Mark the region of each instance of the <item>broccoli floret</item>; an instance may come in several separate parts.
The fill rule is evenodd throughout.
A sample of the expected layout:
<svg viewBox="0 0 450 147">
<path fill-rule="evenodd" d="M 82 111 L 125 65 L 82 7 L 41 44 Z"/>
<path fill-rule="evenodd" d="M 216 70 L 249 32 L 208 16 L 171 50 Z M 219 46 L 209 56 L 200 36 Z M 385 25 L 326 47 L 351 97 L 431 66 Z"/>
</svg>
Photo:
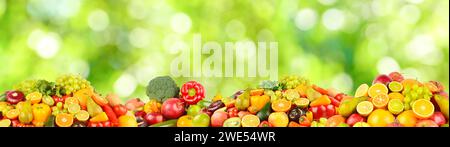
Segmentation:
<svg viewBox="0 0 450 147">
<path fill-rule="evenodd" d="M 165 101 L 166 99 L 171 98 L 178 97 L 179 93 L 179 88 L 175 82 L 171 77 L 167 76 L 162 76 L 154 78 L 150 81 L 147 87 L 147 91 L 146 92 L 147 96 L 151 99 L 155 99 L 161 102 Z"/>
</svg>

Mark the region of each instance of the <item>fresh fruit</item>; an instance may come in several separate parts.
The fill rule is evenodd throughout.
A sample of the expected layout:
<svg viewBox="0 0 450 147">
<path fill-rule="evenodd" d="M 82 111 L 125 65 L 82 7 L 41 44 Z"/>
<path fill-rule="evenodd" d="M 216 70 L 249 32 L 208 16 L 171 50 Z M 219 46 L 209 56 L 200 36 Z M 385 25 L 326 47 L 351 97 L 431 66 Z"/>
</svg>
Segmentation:
<svg viewBox="0 0 450 147">
<path fill-rule="evenodd" d="M 368 101 L 364 101 L 360 102 L 357 106 L 356 109 L 358 113 L 359 114 L 363 116 L 368 116 L 374 109 L 374 107 L 372 103 Z"/>
<path fill-rule="evenodd" d="M 309 99 L 305 98 L 297 98 L 299 99 L 294 99 L 293 102 L 297 107 L 302 108 L 307 108 L 310 102 Z"/>
<path fill-rule="evenodd" d="M 293 121 L 298 122 L 300 117 L 306 115 L 306 111 L 301 109 L 297 107 L 298 108 L 295 108 L 289 111 L 288 116 L 290 121 Z"/>
<path fill-rule="evenodd" d="M 57 114 L 55 119 L 56 125 L 58 125 L 60 127 L 70 127 L 73 123 L 73 116 L 70 114 L 64 113 L 60 113 L 58 114 Z M 106 114 L 105 115 L 106 117 Z"/>
<path fill-rule="evenodd" d="M 88 121 L 93 122 L 104 122 L 109 120 L 109 119 L 106 113 L 105 112 L 101 112 L 101 113 L 93 117 Z"/>
<path fill-rule="evenodd" d="M 279 80 L 280 84 L 283 88 L 284 89 L 293 89 L 301 85 L 309 86 L 309 80 L 303 77 L 295 75 L 290 75 L 292 76 L 286 76 L 282 78 Z"/>
<path fill-rule="evenodd" d="M 353 127 L 370 127 L 370 125 L 368 123 L 364 122 L 358 122 L 354 124 Z"/>
<path fill-rule="evenodd" d="M 192 127 L 193 116 L 189 115 L 185 115 L 181 117 L 177 120 L 177 127 Z"/>
<path fill-rule="evenodd" d="M 379 127 L 385 127 L 389 124 L 393 123 L 395 119 L 395 118 L 389 111 L 382 109 L 377 109 L 371 113 L 368 118 L 367 121 L 370 126 Z"/>
<path fill-rule="evenodd" d="M 398 72 L 391 72 L 389 75 L 389 76 L 393 81 L 400 82 L 404 80 L 404 79 L 403 75 Z"/>
<path fill-rule="evenodd" d="M 225 120 L 228 119 L 228 113 L 223 111 L 215 111 L 211 117 L 211 126 L 214 127 L 222 127 Z"/>
<path fill-rule="evenodd" d="M 32 101 L 30 102 L 33 104 L 41 103 L 39 102 L 43 99 L 42 98 L 43 95 L 39 92 L 33 92 L 25 96 L 26 100 Z"/>
<path fill-rule="evenodd" d="M 192 123 L 193 127 L 208 127 L 210 124 L 210 119 L 209 115 L 208 115 L 204 113 L 199 113 L 201 114 L 197 114 L 193 119 Z"/>
<path fill-rule="evenodd" d="M 176 119 L 173 119 L 169 120 L 162 122 L 152 125 L 149 126 L 151 127 L 176 127 L 177 123 L 178 120 Z"/>
<path fill-rule="evenodd" d="M 313 107 L 321 105 L 326 105 L 331 104 L 331 101 L 327 95 L 322 95 L 322 96 L 316 99 L 310 103 L 310 106 Z"/>
<path fill-rule="evenodd" d="M 269 123 L 273 125 L 275 127 L 286 127 L 288 125 L 289 121 L 287 114 L 284 112 L 275 112 L 271 114 L 270 114 L 268 118 Z"/>
<path fill-rule="evenodd" d="M 382 74 L 380 75 L 378 75 L 374 80 L 372 83 L 373 84 L 380 83 L 386 85 L 391 82 L 392 82 L 392 80 L 388 75 Z"/>
<path fill-rule="evenodd" d="M 126 107 L 121 104 L 113 106 L 113 109 L 116 115 L 117 116 L 121 116 L 126 114 L 128 110 L 127 109 Z"/>
<path fill-rule="evenodd" d="M 300 127 L 302 126 L 298 123 L 293 121 L 291 121 L 289 122 L 287 127 Z"/>
<path fill-rule="evenodd" d="M 307 127 L 309 127 L 311 124 L 311 120 L 309 119 L 305 116 L 301 116 L 299 119 L 299 122 L 300 126 Z"/>
<path fill-rule="evenodd" d="M 69 104 L 67 108 L 67 110 L 70 114 L 74 114 L 78 113 L 81 109 L 80 105 L 76 104 Z"/>
<path fill-rule="evenodd" d="M 375 107 L 381 109 L 385 108 L 388 104 L 389 102 L 389 98 L 387 94 L 380 93 L 382 94 L 379 94 L 374 97 L 372 97 L 372 102 Z"/>
<path fill-rule="evenodd" d="M 62 94 L 69 95 L 81 89 L 87 88 L 91 88 L 90 82 L 85 79 L 78 74 L 70 74 L 66 75 L 63 75 L 57 78 L 56 81 L 56 85 L 57 87 L 61 87 L 62 91 Z"/>
<path fill-rule="evenodd" d="M 238 112 L 237 108 L 233 107 L 228 109 L 227 110 L 228 116 L 229 118 L 234 117 L 238 117 Z"/>
<path fill-rule="evenodd" d="M 103 112 L 102 108 L 97 104 L 94 102 L 92 98 L 88 97 L 87 100 L 86 104 L 87 110 L 90 116 L 94 117 L 99 114 Z"/>
<path fill-rule="evenodd" d="M 25 98 L 23 97 L 25 97 L 23 93 L 19 91 L 7 91 L 4 96 L 6 97 L 6 101 L 11 104 L 16 104 L 20 102 L 25 100 Z"/>
<path fill-rule="evenodd" d="M 403 86 L 400 82 L 394 81 L 393 81 L 388 84 L 389 90 L 391 90 L 393 92 L 401 92 L 403 90 Z"/>
<path fill-rule="evenodd" d="M 91 97 L 94 93 L 92 88 L 84 88 L 82 89 L 81 89 L 77 91 L 73 94 L 73 97 L 78 99 L 78 101 L 81 107 L 87 107 L 87 99 Z"/>
<path fill-rule="evenodd" d="M 405 79 L 401 81 L 402 84 L 404 88 L 409 87 L 413 87 L 415 85 L 420 85 L 422 84 L 418 81 L 414 79 Z"/>
<path fill-rule="evenodd" d="M 388 96 L 390 100 L 394 99 L 398 99 L 403 102 L 404 98 L 404 97 L 401 93 L 393 92 L 391 93 L 389 93 Z"/>
<path fill-rule="evenodd" d="M 186 103 L 190 105 L 194 105 L 197 104 L 198 101 L 202 100 L 205 96 L 205 90 L 203 86 L 199 83 L 194 81 L 190 81 L 186 83 L 185 83 L 180 90 L 181 96 L 181 97 Z"/>
<path fill-rule="evenodd" d="M 250 96 L 260 96 L 264 94 L 264 89 L 254 89 L 250 91 Z"/>
<path fill-rule="evenodd" d="M 368 96 L 368 92 L 369 86 L 366 84 L 361 84 L 357 89 L 355 93 L 354 97 L 359 97 Z"/>
<path fill-rule="evenodd" d="M 247 109 L 250 105 L 250 90 L 248 89 L 246 90 L 245 91 L 245 92 L 238 96 L 235 103 L 235 107 L 239 110 L 241 111 L 246 110 L 247 110 Z"/>
<path fill-rule="evenodd" d="M 343 99 L 339 107 L 339 114 L 345 117 L 347 117 L 354 113 L 356 110 L 357 106 L 360 102 L 365 101 L 369 98 L 367 97 L 357 97 L 353 98 L 344 100 Z"/>
<path fill-rule="evenodd" d="M 377 84 L 373 84 L 368 90 L 368 93 L 369 97 L 373 98 L 377 96 L 378 95 L 383 94 L 387 95 L 388 93 L 388 87 L 387 89 L 386 85 L 379 83 L 375 83 Z"/>
<path fill-rule="evenodd" d="M 115 106 L 121 104 L 121 101 L 118 95 L 111 93 L 109 94 L 105 97 L 110 105 L 114 107 Z"/>
<path fill-rule="evenodd" d="M 251 96 L 250 99 L 250 107 L 248 107 L 248 111 L 254 114 L 255 114 L 263 108 L 266 104 L 270 102 L 270 97 L 267 95 L 262 95 L 260 96 Z"/>
<path fill-rule="evenodd" d="M 164 121 L 164 118 L 162 114 L 158 113 L 147 113 L 144 118 L 149 125 L 151 125 L 159 123 Z"/>
<path fill-rule="evenodd" d="M 330 117 L 329 117 L 327 121 L 325 126 L 328 127 L 336 127 L 341 124 L 344 123 L 346 122 L 344 121 L 346 121 L 344 117 L 340 115 L 335 115 Z"/>
<path fill-rule="evenodd" d="M 170 119 L 175 119 L 181 116 L 185 113 L 185 110 L 183 102 L 180 99 L 176 98 L 170 98 L 163 102 L 161 109 L 161 112 L 165 118 Z"/>
<path fill-rule="evenodd" d="M 438 127 L 440 126 L 433 121 L 431 120 L 421 120 L 417 122 L 416 127 Z"/>
<path fill-rule="evenodd" d="M 251 115 L 247 115 L 243 117 L 241 123 L 243 128 L 244 127 L 258 127 L 258 126 L 260 123 L 260 119 L 255 115 L 249 114 Z"/>
<path fill-rule="evenodd" d="M 233 118 L 228 118 L 228 119 L 224 121 L 223 126 L 224 127 L 241 127 L 241 119 L 238 117 L 231 117 Z"/>
<path fill-rule="evenodd" d="M 0 127 L 7 127 L 11 126 L 11 120 L 9 119 L 3 119 L 1 120 L 0 121 Z"/>
<path fill-rule="evenodd" d="M 161 103 L 157 102 L 157 100 L 153 99 L 151 99 L 151 100 L 147 102 L 144 106 L 144 112 L 147 113 L 160 113 L 161 107 Z"/>
<path fill-rule="evenodd" d="M 436 124 L 440 126 L 445 124 L 446 122 L 445 116 L 440 112 L 436 112 L 429 118 L 436 123 Z"/>
<path fill-rule="evenodd" d="M 434 98 L 434 99 L 439 107 L 441 112 L 442 112 L 447 119 L 449 119 L 449 102 L 448 98 L 446 98 L 443 96 L 439 95 L 435 95 Z"/>
<path fill-rule="evenodd" d="M 412 110 L 409 110 L 405 111 L 399 114 L 396 119 L 397 119 L 397 120 L 402 126 L 409 127 L 414 127 L 417 121 L 417 118 L 415 116 L 413 111 Z"/>
<path fill-rule="evenodd" d="M 20 108 L 18 108 L 20 112 L 18 118 L 20 122 L 24 124 L 28 124 L 32 122 L 33 118 L 32 108 L 31 103 L 30 101 L 25 101 L 27 102 L 24 102 L 22 107 Z"/>
<path fill-rule="evenodd" d="M 44 96 L 42 99 L 42 101 L 45 105 L 46 104 L 50 106 L 53 106 L 55 103 L 52 97 L 48 96 Z"/>
<path fill-rule="evenodd" d="M 46 122 L 48 118 L 51 114 L 51 110 L 49 106 L 45 104 L 34 104 L 32 107 L 33 119 L 32 124 L 38 127 L 43 127 L 45 122 Z"/>
<path fill-rule="evenodd" d="M 365 118 L 358 114 L 353 114 L 351 115 L 347 118 L 346 123 L 351 126 L 354 126 L 356 123 L 361 122 L 365 122 Z"/>
<path fill-rule="evenodd" d="M 424 99 L 420 99 L 413 102 L 412 107 L 412 109 L 417 118 L 425 119 L 428 118 L 432 116 L 434 112 L 434 105 L 429 101 Z"/>
<path fill-rule="evenodd" d="M 21 112 L 17 109 L 11 109 L 9 110 L 8 110 L 5 116 L 7 116 L 5 117 L 12 120 L 17 119 L 20 113 Z"/>
<path fill-rule="evenodd" d="M 402 94 L 405 96 L 404 100 L 405 104 L 405 108 L 406 110 L 410 110 L 412 106 L 412 103 L 419 99 L 423 99 L 430 100 L 433 95 L 429 89 L 422 85 L 416 84 L 415 85 L 409 86 L 410 85 L 405 86 L 403 92 L 402 90 Z"/>
<path fill-rule="evenodd" d="M 322 96 L 323 95 L 312 88 L 308 88 L 306 91 L 306 97 L 311 101 L 313 101 L 318 98 Z"/>
<path fill-rule="evenodd" d="M 198 105 L 190 105 L 187 111 L 187 114 L 191 116 L 194 116 L 198 114 L 202 108 Z"/>
<path fill-rule="evenodd" d="M 131 115 L 123 115 L 119 117 L 119 127 L 137 127 L 138 125 L 135 117 Z"/>
<path fill-rule="evenodd" d="M 107 99 L 103 97 L 98 94 L 93 94 L 91 97 L 94 101 L 96 103 L 100 106 L 103 106 L 108 105 L 108 101 Z"/>
<path fill-rule="evenodd" d="M 401 100 L 399 99 L 393 99 L 389 101 L 388 105 L 388 109 L 392 114 L 396 115 L 401 113 L 402 111 L 403 113 L 404 107 L 404 106 Z"/>
<path fill-rule="evenodd" d="M 284 91 L 283 95 L 287 100 L 292 101 L 293 99 L 300 98 L 300 95 L 297 90 L 293 89 L 289 89 L 285 91 Z"/>
<path fill-rule="evenodd" d="M 332 105 L 319 105 L 321 106 L 311 107 L 310 107 L 309 111 L 311 111 L 313 115 L 314 120 L 317 120 L 321 118 L 328 118 L 336 114 L 336 110 L 334 106 Z"/>
<path fill-rule="evenodd" d="M 89 118 L 89 113 L 88 112 L 84 110 L 80 110 L 79 112 L 75 114 L 75 118 L 79 121 L 87 121 Z"/>
<path fill-rule="evenodd" d="M 290 109 L 292 104 L 291 103 L 290 101 L 283 99 L 279 99 L 275 101 L 271 104 L 272 110 L 273 110 L 277 112 L 286 112 Z"/>
<path fill-rule="evenodd" d="M 242 118 L 243 117 L 246 115 L 252 114 L 250 112 L 246 111 L 239 111 L 238 113 L 238 117 Z"/>
<path fill-rule="evenodd" d="M 220 101 L 216 101 L 212 103 L 207 107 L 206 106 L 206 110 L 210 113 L 208 114 L 211 114 L 218 110 L 218 109 L 225 108 L 225 105 L 222 101 L 218 100 Z"/>
<path fill-rule="evenodd" d="M 139 98 L 136 98 L 128 100 L 124 106 L 129 110 L 132 111 L 140 111 L 141 107 L 142 109 L 145 104 L 146 103 L 142 102 Z"/>
<path fill-rule="evenodd" d="M 160 102 L 164 102 L 166 100 L 170 98 L 177 98 L 180 90 L 174 80 L 169 76 L 161 76 L 155 78 L 150 81 L 149 82 L 146 88 L 146 92 L 147 96 L 151 99 L 155 99 Z"/>
</svg>

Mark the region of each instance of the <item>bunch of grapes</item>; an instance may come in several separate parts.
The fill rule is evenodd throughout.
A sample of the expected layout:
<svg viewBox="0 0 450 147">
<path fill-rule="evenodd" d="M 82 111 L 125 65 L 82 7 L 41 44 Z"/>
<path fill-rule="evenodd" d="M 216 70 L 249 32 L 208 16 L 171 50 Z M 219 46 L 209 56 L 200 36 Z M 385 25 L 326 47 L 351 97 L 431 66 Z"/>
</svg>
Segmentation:
<svg viewBox="0 0 450 147">
<path fill-rule="evenodd" d="M 14 89 L 22 92 L 23 93 L 25 94 L 23 95 L 28 95 L 30 93 L 38 91 L 38 89 L 36 85 L 36 84 L 38 80 L 25 80 L 14 86 Z"/>
<path fill-rule="evenodd" d="M 410 110 L 413 102 L 419 99 L 423 99 L 430 100 L 433 94 L 432 93 L 428 88 L 424 86 L 420 86 L 416 84 L 412 86 L 405 86 L 405 87 L 402 93 L 405 97 L 404 98 L 405 108 L 406 110 Z"/>
<path fill-rule="evenodd" d="M 300 76 L 290 75 L 292 76 L 286 76 L 281 79 L 280 82 L 283 87 L 283 89 L 293 89 L 299 86 L 300 85 L 309 86 L 309 82 L 308 79 L 305 78 Z"/>
<path fill-rule="evenodd" d="M 80 75 L 76 74 L 67 74 L 69 75 L 64 75 L 57 78 L 56 83 L 57 87 L 60 87 L 62 95 L 63 94 L 68 95 L 74 93 L 79 90 L 81 89 L 88 88 L 92 88 L 90 84 L 90 82 L 85 79 Z"/>
</svg>

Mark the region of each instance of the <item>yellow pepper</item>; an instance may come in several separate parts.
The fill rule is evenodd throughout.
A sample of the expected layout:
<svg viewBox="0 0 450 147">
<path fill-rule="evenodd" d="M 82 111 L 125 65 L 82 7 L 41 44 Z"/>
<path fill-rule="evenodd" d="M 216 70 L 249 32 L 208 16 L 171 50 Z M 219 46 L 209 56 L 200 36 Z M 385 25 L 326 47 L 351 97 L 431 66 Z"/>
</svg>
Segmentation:
<svg viewBox="0 0 450 147">
<path fill-rule="evenodd" d="M 51 110 L 49 106 L 45 104 L 34 104 L 32 108 L 33 112 L 33 118 L 34 118 L 32 122 L 35 126 L 40 127 L 44 126 L 45 123 L 51 114 Z"/>
<path fill-rule="evenodd" d="M 259 96 L 251 96 L 250 99 L 250 105 L 251 105 L 248 109 L 249 112 L 255 114 L 263 108 L 266 104 L 267 103 L 270 101 L 270 97 L 267 95 L 263 95 Z"/>
</svg>

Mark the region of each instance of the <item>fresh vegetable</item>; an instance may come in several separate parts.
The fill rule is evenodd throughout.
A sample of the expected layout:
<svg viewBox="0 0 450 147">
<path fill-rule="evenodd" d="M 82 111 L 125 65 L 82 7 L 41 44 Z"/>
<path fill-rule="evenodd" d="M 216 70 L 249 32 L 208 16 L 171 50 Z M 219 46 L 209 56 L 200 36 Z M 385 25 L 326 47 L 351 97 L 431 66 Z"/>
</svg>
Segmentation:
<svg viewBox="0 0 450 147">
<path fill-rule="evenodd" d="M 259 95 L 257 96 L 251 96 L 250 99 L 250 107 L 248 107 L 248 111 L 251 113 L 255 114 L 259 111 L 269 102 L 270 102 L 270 97 L 267 95 Z"/>
<path fill-rule="evenodd" d="M 149 126 L 150 125 L 151 125 L 159 123 L 164 121 L 164 118 L 162 114 L 158 113 L 149 113 L 147 114 L 146 114 L 144 118 Z"/>
<path fill-rule="evenodd" d="M 290 109 L 288 116 L 290 121 L 293 121 L 298 122 L 300 117 L 306 115 L 306 111 L 299 108 L 295 108 L 291 110 Z"/>
<path fill-rule="evenodd" d="M 55 119 L 56 119 L 54 115 L 50 115 L 44 125 L 44 127 L 55 127 Z"/>
<path fill-rule="evenodd" d="M 309 112 L 310 110 L 313 114 L 314 119 L 317 120 L 321 118 L 327 118 L 332 116 L 335 115 L 336 111 L 334 106 L 332 105 L 319 105 L 321 106 L 311 107 L 310 106 Z"/>
<path fill-rule="evenodd" d="M 306 116 L 302 116 L 299 118 L 299 122 L 300 126 L 308 127 L 312 125 L 311 124 L 310 118 L 309 120 Z"/>
<path fill-rule="evenodd" d="M 25 97 L 23 93 L 19 91 L 6 91 L 4 95 L 0 96 L 1 97 L 5 97 L 2 99 L 6 99 L 7 102 L 11 104 L 16 104 L 20 102 L 20 101 L 24 101 L 25 99 Z"/>
<path fill-rule="evenodd" d="M 160 103 L 156 100 L 155 99 L 151 99 L 151 100 L 147 102 L 144 106 L 144 112 L 147 113 L 160 113 L 161 107 L 161 103 Z"/>
<path fill-rule="evenodd" d="M 114 94 L 110 93 L 112 94 L 109 94 L 105 97 L 110 105 L 114 107 L 114 106 L 122 104 L 121 103 L 121 101 L 118 95 Z"/>
<path fill-rule="evenodd" d="M 267 121 L 262 121 L 259 125 L 258 127 L 272 127 L 272 125 Z"/>
<path fill-rule="evenodd" d="M 108 101 L 107 99 L 103 97 L 98 94 L 94 94 L 90 97 L 94 100 L 94 102 L 100 106 L 103 106 L 108 105 Z"/>
<path fill-rule="evenodd" d="M 208 112 L 213 113 L 217 110 L 226 106 L 225 105 L 221 100 L 217 101 L 214 102 L 210 104 L 212 105 L 210 105 L 206 108 Z"/>
<path fill-rule="evenodd" d="M 34 104 L 32 107 L 33 119 L 32 124 L 38 127 L 40 127 L 44 126 L 44 124 L 48 119 L 48 118 L 51 114 L 51 110 L 49 106 L 45 104 Z"/>
<path fill-rule="evenodd" d="M 175 82 L 171 77 L 167 76 L 161 76 L 153 79 L 149 82 L 146 88 L 146 92 L 147 96 L 151 99 L 155 99 L 159 101 L 159 102 L 163 102 L 167 99 L 170 98 L 174 98 L 178 97 L 179 91 L 180 91 Z"/>
<path fill-rule="evenodd" d="M 238 112 L 237 108 L 233 107 L 228 109 L 227 108 L 228 116 L 229 118 L 234 117 L 238 117 Z"/>
<path fill-rule="evenodd" d="M 126 114 L 128 110 L 127 109 L 126 107 L 121 104 L 113 106 L 113 109 L 116 115 L 117 116 L 121 116 Z"/>
<path fill-rule="evenodd" d="M 199 105 L 190 105 L 187 111 L 187 114 L 193 117 L 194 116 L 198 114 L 202 109 Z"/>
<path fill-rule="evenodd" d="M 256 114 L 258 116 L 260 120 L 267 120 L 267 119 L 269 116 L 271 112 L 271 103 L 269 102 L 267 102 L 263 108 Z"/>
<path fill-rule="evenodd" d="M 189 81 L 183 85 L 180 91 L 181 95 L 181 97 L 186 103 L 190 105 L 194 105 L 196 104 L 205 97 L 205 90 L 203 86 L 201 84 L 194 81 Z"/>
<path fill-rule="evenodd" d="M 108 117 L 109 121 L 111 122 L 112 126 L 117 126 L 119 124 L 117 116 L 114 111 L 112 107 L 111 109 L 111 106 L 107 105 L 104 105 L 103 108 L 104 111 Z"/>
<path fill-rule="evenodd" d="M 177 119 L 171 119 L 173 120 L 169 120 L 155 124 L 150 126 L 151 127 L 176 127 L 177 123 Z"/>
<path fill-rule="evenodd" d="M 138 126 L 137 121 L 135 117 L 131 115 L 123 115 L 119 117 L 119 127 L 136 127 Z"/>
</svg>

